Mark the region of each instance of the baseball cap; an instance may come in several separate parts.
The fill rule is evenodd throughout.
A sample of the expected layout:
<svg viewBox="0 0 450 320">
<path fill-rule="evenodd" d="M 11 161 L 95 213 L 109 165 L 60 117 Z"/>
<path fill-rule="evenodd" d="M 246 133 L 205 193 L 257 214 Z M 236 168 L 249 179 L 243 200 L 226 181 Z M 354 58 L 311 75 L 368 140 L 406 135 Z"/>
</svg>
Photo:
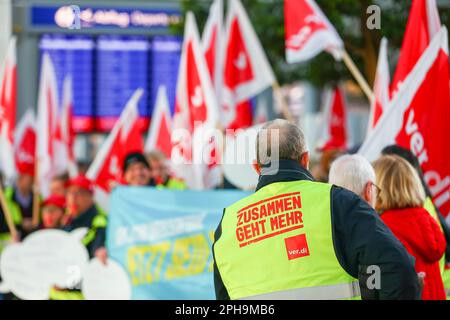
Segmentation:
<svg viewBox="0 0 450 320">
<path fill-rule="evenodd" d="M 42 205 L 43 207 L 51 205 L 58 207 L 64 210 L 66 208 L 66 204 L 65 197 L 60 195 L 51 195 L 43 201 Z"/>
<path fill-rule="evenodd" d="M 142 153 L 138 152 L 132 152 L 134 153 L 130 153 L 125 157 L 123 165 L 123 172 L 125 172 L 128 168 L 131 165 L 135 163 L 142 163 L 145 167 L 150 168 L 150 167 L 145 157 Z"/>
<path fill-rule="evenodd" d="M 79 175 L 69 180 L 66 187 L 77 186 L 86 190 L 93 194 L 94 190 L 94 186 L 91 180 L 86 177 L 87 176 L 81 175 Z"/>
</svg>

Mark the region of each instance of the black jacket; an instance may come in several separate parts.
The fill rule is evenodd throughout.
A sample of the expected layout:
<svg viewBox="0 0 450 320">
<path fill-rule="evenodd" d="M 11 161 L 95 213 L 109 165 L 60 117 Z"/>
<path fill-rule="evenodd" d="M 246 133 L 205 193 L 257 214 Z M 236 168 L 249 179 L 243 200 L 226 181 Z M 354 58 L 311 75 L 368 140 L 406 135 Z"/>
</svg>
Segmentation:
<svg viewBox="0 0 450 320">
<path fill-rule="evenodd" d="M 94 219 L 99 213 L 99 212 L 95 205 L 77 217 L 66 226 L 62 229 L 68 232 L 70 232 L 76 229 L 85 227 L 90 230 L 92 228 L 92 224 Z M 93 258 L 96 250 L 101 247 L 105 247 L 106 233 L 106 228 L 97 228 L 94 240 L 89 243 L 86 247 L 88 251 L 90 258 Z"/>
<path fill-rule="evenodd" d="M 363 299 L 420 299 L 419 283 L 414 267 L 414 258 L 408 254 L 406 250 L 380 218 L 376 212 L 363 200 L 352 192 L 334 185 L 331 190 L 331 209 L 333 240 L 336 256 L 343 269 L 354 278 L 358 278 Z M 286 182 L 302 180 L 308 180 L 313 181 L 311 174 L 297 163 L 289 160 L 281 160 L 278 172 L 274 175 L 261 175 L 256 190 L 275 182 Z M 222 281 L 214 259 L 214 280 L 217 300 L 230 299 L 227 291 Z M 380 267 L 380 289 L 369 289 L 367 285 L 368 279 L 373 271 L 367 273 L 367 268 L 373 265 Z M 215 243 L 220 237 L 222 232 L 220 223 L 215 233 Z M 368 282 L 373 285 L 373 280 Z"/>
</svg>

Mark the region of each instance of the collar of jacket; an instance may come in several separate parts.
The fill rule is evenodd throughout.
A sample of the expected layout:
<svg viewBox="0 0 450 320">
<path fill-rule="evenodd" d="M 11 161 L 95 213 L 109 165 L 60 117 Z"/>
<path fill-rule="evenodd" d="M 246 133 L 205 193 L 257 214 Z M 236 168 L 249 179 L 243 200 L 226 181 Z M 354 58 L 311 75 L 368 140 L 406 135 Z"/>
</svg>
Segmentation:
<svg viewBox="0 0 450 320">
<path fill-rule="evenodd" d="M 75 218 L 73 220 L 71 223 L 72 227 L 76 228 L 79 227 L 90 227 L 93 219 L 98 213 L 95 205 L 93 205 L 93 206 Z"/>
<path fill-rule="evenodd" d="M 262 188 L 272 183 L 281 182 L 288 182 L 302 180 L 314 181 L 314 179 L 308 170 L 302 167 L 298 162 L 291 160 L 281 160 L 276 163 L 272 163 L 272 166 L 266 166 L 262 168 L 258 183 L 255 192 Z"/>
</svg>

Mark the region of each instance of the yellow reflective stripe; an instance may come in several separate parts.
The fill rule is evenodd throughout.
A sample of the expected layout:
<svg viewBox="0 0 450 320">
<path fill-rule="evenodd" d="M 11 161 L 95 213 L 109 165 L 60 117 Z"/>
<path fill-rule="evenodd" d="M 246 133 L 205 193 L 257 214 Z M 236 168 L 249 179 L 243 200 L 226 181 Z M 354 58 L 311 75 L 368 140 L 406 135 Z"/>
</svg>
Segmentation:
<svg viewBox="0 0 450 320">
<path fill-rule="evenodd" d="M 240 300 L 332 300 L 356 298 L 361 296 L 358 280 L 353 282 L 343 284 L 307 287 L 280 291 L 243 298 Z"/>
<path fill-rule="evenodd" d="M 90 229 L 86 236 L 82 239 L 82 244 L 86 246 L 95 239 L 96 233 L 96 229 Z"/>
<path fill-rule="evenodd" d="M 94 219 L 92 223 L 92 227 L 97 228 L 106 228 L 107 224 L 107 219 L 104 215 L 100 214 L 94 218 Z"/>
</svg>

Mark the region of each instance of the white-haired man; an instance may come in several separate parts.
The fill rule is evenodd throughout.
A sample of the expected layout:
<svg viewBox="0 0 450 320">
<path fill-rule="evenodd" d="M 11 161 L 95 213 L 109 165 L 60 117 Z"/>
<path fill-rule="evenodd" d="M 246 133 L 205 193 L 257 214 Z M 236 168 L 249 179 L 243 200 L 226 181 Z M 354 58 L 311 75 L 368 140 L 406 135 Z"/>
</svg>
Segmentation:
<svg viewBox="0 0 450 320">
<path fill-rule="evenodd" d="M 302 131 L 296 126 L 284 120 L 275 120 L 265 125 L 258 133 L 256 146 L 257 152 L 256 170 L 260 176 L 255 193 L 227 207 L 216 231 L 213 247 L 215 288 L 217 299 L 340 299 L 351 298 L 390 299 L 416 299 L 420 298 L 418 278 L 415 272 L 413 259 L 380 218 L 373 208 L 355 194 L 343 188 L 315 181 L 308 170 L 309 156 Z M 379 280 L 379 286 L 367 279 L 367 274 L 377 273 L 374 277 Z"/>
<path fill-rule="evenodd" d="M 378 188 L 375 182 L 376 179 L 374 170 L 370 163 L 361 155 L 356 154 L 354 155 L 343 155 L 338 158 L 332 163 L 329 174 L 329 183 L 345 188 L 357 194 L 373 207 L 375 208 L 376 196 Z"/>
</svg>

